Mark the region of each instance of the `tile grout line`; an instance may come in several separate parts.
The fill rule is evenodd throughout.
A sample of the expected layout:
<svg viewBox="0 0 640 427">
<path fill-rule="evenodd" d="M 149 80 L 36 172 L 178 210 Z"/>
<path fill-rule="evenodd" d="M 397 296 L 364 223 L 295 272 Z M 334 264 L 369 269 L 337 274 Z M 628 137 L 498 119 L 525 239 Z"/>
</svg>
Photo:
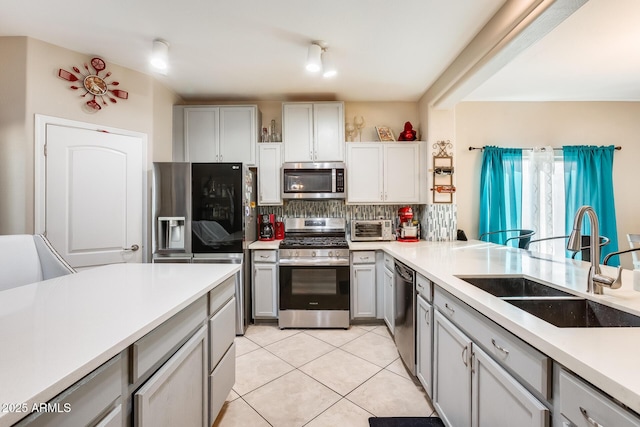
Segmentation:
<svg viewBox="0 0 640 427">
<path fill-rule="evenodd" d="M 245 396 L 297 370 L 310 379 L 336 394 L 338 396 L 338 400 L 303 425 L 307 425 L 325 413 L 341 401 L 346 400 L 350 403 L 373 417 L 377 416 L 348 398 L 348 396 L 368 382 L 383 371 L 386 371 L 415 385 L 419 385 L 424 392 L 422 385 L 414 382 L 393 371 L 388 368 L 400 358 L 398 357 L 384 366 L 379 365 L 370 361 L 343 348 L 342 347 L 347 345 L 360 338 L 372 333 L 378 337 L 387 338 L 394 342 L 387 329 L 387 334 L 377 333 L 373 329 L 369 330 L 362 328 L 358 328 L 363 330 L 363 333 L 345 342 L 338 346 L 332 343 L 307 333 L 307 330 L 298 330 L 293 334 L 264 345 L 261 344 L 244 335 L 249 341 L 259 347 L 236 357 L 242 357 L 258 350 L 263 349 L 283 362 L 292 368 L 291 370 L 242 395 L 241 395 L 234 390 L 243 401 L 269 425 L 273 426 L 257 409 L 250 405 Z M 344 395 L 333 389 L 319 380 L 299 369 L 310 363 L 336 350 L 340 350 L 351 356 L 368 363 L 376 367 L 377 371 L 371 375 L 357 386 Z M 331 346 L 330 350 L 308 361 L 297 367 L 265 347 L 294 337 L 301 333 Z M 434 408 L 429 416 L 438 416 Z M 428 398 L 431 408 L 433 408 L 432 400 Z"/>
</svg>

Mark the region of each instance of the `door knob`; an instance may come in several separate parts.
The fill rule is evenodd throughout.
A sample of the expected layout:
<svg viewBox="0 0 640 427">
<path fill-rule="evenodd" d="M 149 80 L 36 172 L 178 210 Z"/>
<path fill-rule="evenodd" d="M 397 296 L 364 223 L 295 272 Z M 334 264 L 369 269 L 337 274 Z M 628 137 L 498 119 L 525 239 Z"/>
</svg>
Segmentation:
<svg viewBox="0 0 640 427">
<path fill-rule="evenodd" d="M 135 244 L 134 244 L 129 248 L 123 248 L 124 251 L 130 251 L 134 252 L 139 250 L 139 245 Z"/>
</svg>

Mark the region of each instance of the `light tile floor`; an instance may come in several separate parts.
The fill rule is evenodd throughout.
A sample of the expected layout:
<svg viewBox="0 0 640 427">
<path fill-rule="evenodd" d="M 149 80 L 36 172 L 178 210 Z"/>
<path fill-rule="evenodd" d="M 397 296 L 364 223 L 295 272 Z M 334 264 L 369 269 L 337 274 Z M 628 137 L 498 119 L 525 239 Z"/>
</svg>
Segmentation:
<svg viewBox="0 0 640 427">
<path fill-rule="evenodd" d="M 430 401 L 418 381 L 406 371 L 387 327 L 383 325 L 351 326 L 349 330 L 335 329 L 280 329 L 274 325 L 251 325 L 243 337 L 236 337 L 236 382 L 214 425 L 218 427 L 252 426 L 297 427 L 303 426 L 316 427 L 368 427 L 368 418 L 372 416 L 436 416 Z"/>
</svg>

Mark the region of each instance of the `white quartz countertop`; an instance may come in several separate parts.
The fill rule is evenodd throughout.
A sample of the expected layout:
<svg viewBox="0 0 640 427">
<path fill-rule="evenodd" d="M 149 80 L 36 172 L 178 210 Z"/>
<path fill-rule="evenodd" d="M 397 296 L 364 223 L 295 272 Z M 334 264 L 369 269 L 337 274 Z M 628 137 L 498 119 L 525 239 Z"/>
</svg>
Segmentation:
<svg viewBox="0 0 640 427">
<path fill-rule="evenodd" d="M 250 244 L 249 247 L 250 250 L 271 250 L 278 249 L 279 245 L 282 240 L 263 241 L 257 240 Z"/>
<path fill-rule="evenodd" d="M 431 280 L 472 307 L 640 414 L 640 328 L 558 328 L 495 297 L 456 277 L 467 276 L 523 275 L 541 281 L 577 295 L 636 314 L 640 316 L 640 292 L 634 291 L 632 285 L 632 271 L 623 270 L 623 287 L 616 290 L 604 288 L 604 296 L 585 293 L 589 263 L 563 258 L 552 258 L 522 250 L 478 241 L 428 242 L 422 241 L 417 243 L 401 242 L 350 242 L 350 250 L 383 250 Z M 603 273 L 614 276 L 614 268 L 602 266 Z"/>
<path fill-rule="evenodd" d="M 6 410 L 7 405 L 33 404 L 46 402 L 117 354 L 237 272 L 241 266 L 232 264 L 118 264 L 101 267 L 0 292 L 0 410 L 0 427 L 9 426 L 27 414 Z"/>
</svg>

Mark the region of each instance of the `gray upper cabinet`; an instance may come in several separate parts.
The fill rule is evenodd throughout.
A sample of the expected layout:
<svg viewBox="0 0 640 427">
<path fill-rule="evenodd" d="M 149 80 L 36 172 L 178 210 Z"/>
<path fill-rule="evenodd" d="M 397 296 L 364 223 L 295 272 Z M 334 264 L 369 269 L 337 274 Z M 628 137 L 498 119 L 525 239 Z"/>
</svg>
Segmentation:
<svg viewBox="0 0 640 427">
<path fill-rule="evenodd" d="M 174 148 L 173 153 L 175 161 L 206 162 L 240 162 L 250 165 L 256 165 L 256 146 L 258 138 L 258 130 L 260 126 L 260 114 L 256 105 L 240 105 L 236 106 L 174 106 Z"/>
<path fill-rule="evenodd" d="M 344 104 L 340 102 L 321 102 L 317 103 L 283 103 L 283 130 L 284 162 L 309 162 L 344 161 Z"/>
</svg>

